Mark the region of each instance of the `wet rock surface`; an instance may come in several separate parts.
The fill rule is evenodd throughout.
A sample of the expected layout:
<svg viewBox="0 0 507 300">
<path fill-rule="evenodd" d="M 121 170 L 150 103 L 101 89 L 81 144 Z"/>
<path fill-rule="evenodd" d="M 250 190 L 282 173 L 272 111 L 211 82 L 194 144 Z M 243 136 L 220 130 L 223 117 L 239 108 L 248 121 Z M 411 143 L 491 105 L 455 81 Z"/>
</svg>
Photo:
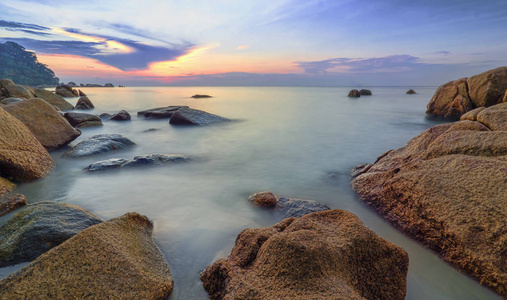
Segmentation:
<svg viewBox="0 0 507 300">
<path fill-rule="evenodd" d="M 321 203 L 313 200 L 308 200 L 292 198 L 277 197 L 271 192 L 266 191 L 253 194 L 247 199 L 255 205 L 263 207 L 272 207 L 281 212 L 287 217 L 300 217 L 307 214 L 315 212 L 325 211 L 331 209 L 326 205 Z"/>
<path fill-rule="evenodd" d="M 138 116 L 142 116 L 146 118 L 147 119 L 160 119 L 171 118 L 172 116 L 178 109 L 183 108 L 188 108 L 188 106 L 168 106 L 166 107 L 161 107 L 144 110 L 137 113 Z"/>
<path fill-rule="evenodd" d="M 117 113 L 112 115 L 109 119 L 109 120 L 122 121 L 126 121 L 131 120 L 131 116 L 127 111 L 123 110 L 122 110 Z"/>
<path fill-rule="evenodd" d="M 44 89 L 36 89 L 35 92 L 35 96 L 42 99 L 52 105 L 59 108 L 60 110 L 65 111 L 74 109 L 74 106 L 65 100 L 63 97 L 52 92 Z"/>
<path fill-rule="evenodd" d="M 1 198 L 0 199 L 0 216 L 3 216 L 9 213 L 26 205 L 27 205 L 27 200 L 25 196 L 21 194 L 14 194 Z"/>
<path fill-rule="evenodd" d="M 229 119 L 216 115 L 199 110 L 184 107 L 177 110 L 173 115 L 169 121 L 169 124 L 174 125 L 191 125 L 204 126 L 213 124 L 222 123 L 230 120 Z"/>
<path fill-rule="evenodd" d="M 386 153 L 378 158 L 368 171 L 357 176 L 352 182 L 352 186 L 362 200 L 374 208 L 396 227 L 438 253 L 440 257 L 502 295 L 507 297 L 507 229 L 506 225 L 507 217 L 507 133 L 503 124 L 507 118 L 507 102 L 484 109 L 477 114 L 477 121 L 466 120 L 454 123 L 438 125 L 427 130 L 411 140 L 403 147 Z"/>
<path fill-rule="evenodd" d="M 85 298 L 96 299 L 166 299 L 171 293 L 173 286 L 173 281 L 167 264 L 152 238 L 153 224 L 149 219 L 136 213 L 129 213 L 124 216 L 107 221 L 88 228 L 37 258 L 34 262 L 6 278 L 0 281 L 0 287 L 3 299 L 13 299 L 21 297 L 28 299 L 37 299 L 41 297 L 51 299 L 81 299 Z"/>
<path fill-rule="evenodd" d="M 165 165 L 165 164 L 186 162 L 191 160 L 191 158 L 185 155 L 173 154 L 151 154 L 147 155 L 136 156 L 131 160 L 120 158 L 115 158 L 96 162 L 89 165 L 85 170 L 91 172 L 108 170 L 120 168 L 140 167 Z"/>
<path fill-rule="evenodd" d="M 90 99 L 86 96 L 80 96 L 76 104 L 75 109 L 78 109 L 87 110 L 95 108 L 93 104 Z"/>
<path fill-rule="evenodd" d="M 359 91 L 355 89 L 354 89 L 350 91 L 348 95 L 348 97 L 360 97 L 360 95 L 361 95 Z"/>
<path fill-rule="evenodd" d="M 201 275 L 203 286 L 212 299 L 404 299 L 406 292 L 406 279 L 408 267 L 408 256 L 403 249 L 379 237 L 351 213 L 341 210 L 333 210 L 309 214 L 300 218 L 289 218 L 273 226 L 259 229 L 245 229 L 239 234 L 229 257 L 217 261 L 206 269 Z"/>
<path fill-rule="evenodd" d="M 82 113 L 70 112 L 63 114 L 70 124 L 76 128 L 82 128 L 98 126 L 102 126 L 103 124 L 101 118 L 97 116 L 92 114 Z"/>
<path fill-rule="evenodd" d="M 133 146 L 135 143 L 129 139 L 119 134 L 99 134 L 101 135 L 96 135 L 89 138 L 76 144 L 73 148 L 64 153 L 63 156 L 68 157 L 82 157 L 107 152 L 123 149 Z"/>
<path fill-rule="evenodd" d="M 0 237 L 2 237 L 0 244 L 0 267 L 4 267 L 10 265 L 33 260 L 43 253 L 56 246 L 88 227 L 103 221 L 86 210 L 71 204 L 46 201 L 28 205 L 20 211 L 5 224 L 0 227 Z"/>
<path fill-rule="evenodd" d="M 58 86 L 55 89 L 55 94 L 59 95 L 63 97 L 76 97 L 79 95 L 77 91 L 70 86 L 68 85 L 63 84 Z"/>
</svg>

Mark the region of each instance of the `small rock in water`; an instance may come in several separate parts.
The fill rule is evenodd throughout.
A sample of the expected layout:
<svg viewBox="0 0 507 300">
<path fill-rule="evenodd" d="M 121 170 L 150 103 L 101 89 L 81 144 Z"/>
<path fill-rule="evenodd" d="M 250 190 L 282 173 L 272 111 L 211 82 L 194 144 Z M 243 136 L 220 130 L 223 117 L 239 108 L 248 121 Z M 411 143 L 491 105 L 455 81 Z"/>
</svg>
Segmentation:
<svg viewBox="0 0 507 300">
<path fill-rule="evenodd" d="M 174 125 L 195 125 L 202 126 L 229 121 L 229 119 L 216 115 L 199 110 L 188 108 L 180 108 L 174 113 L 169 122 L 169 124 Z"/>
<path fill-rule="evenodd" d="M 108 170 L 119 168 L 137 167 L 148 166 L 161 165 L 169 163 L 173 163 L 184 162 L 191 160 L 189 156 L 174 154 L 151 154 L 147 155 L 135 156 L 132 160 L 129 160 L 121 158 L 115 158 L 96 162 L 88 166 L 85 170 L 90 172 Z"/>
<path fill-rule="evenodd" d="M 123 110 L 122 110 L 117 113 L 111 116 L 110 119 L 111 120 L 124 121 L 131 120 L 131 116 L 127 111 Z"/>
<path fill-rule="evenodd" d="M 102 119 L 109 120 L 112 116 L 112 114 L 107 113 L 103 113 L 98 116 Z"/>
<path fill-rule="evenodd" d="M 359 91 L 360 95 L 372 95 L 372 94 L 371 90 L 367 89 L 362 89 Z"/>
<path fill-rule="evenodd" d="M 87 171 L 92 172 L 97 171 L 114 169 L 122 167 L 122 165 L 128 161 L 128 160 L 121 158 L 112 158 L 114 159 L 110 159 L 96 162 L 89 165 L 86 169 Z"/>
<path fill-rule="evenodd" d="M 71 125 L 77 128 L 83 128 L 88 127 L 101 126 L 103 125 L 102 121 L 100 117 L 92 114 L 82 113 L 68 112 L 64 114 L 65 117 Z"/>
<path fill-rule="evenodd" d="M 310 213 L 323 211 L 331 209 L 326 205 L 313 200 L 306 200 L 300 199 L 286 198 L 278 197 L 277 207 L 288 217 L 300 217 Z"/>
<path fill-rule="evenodd" d="M 86 96 L 81 96 L 78 100 L 76 104 L 75 109 L 84 109 L 82 110 L 89 109 L 93 109 L 94 107 L 94 106 L 90 99 Z"/>
<path fill-rule="evenodd" d="M 272 207 L 276 206 L 277 202 L 277 198 L 276 197 L 273 193 L 266 191 L 267 192 L 262 192 L 256 193 L 250 196 L 249 196 L 248 200 L 255 204 L 256 205 L 263 207 Z"/>
<path fill-rule="evenodd" d="M 406 94 L 417 94 L 415 90 L 411 89 L 407 91 Z"/>
<path fill-rule="evenodd" d="M 360 92 L 358 90 L 354 89 L 350 91 L 348 95 L 348 97 L 360 97 Z"/>
<path fill-rule="evenodd" d="M 192 98 L 210 98 L 213 96 L 202 94 L 196 94 L 192 96 L 190 97 Z"/>
<path fill-rule="evenodd" d="M 127 148 L 131 146 L 135 145 L 135 143 L 129 139 L 119 134 L 99 134 L 91 137 L 81 142 L 76 145 L 71 149 L 64 153 L 63 156 L 68 157 L 80 157 L 92 155 Z"/>
<path fill-rule="evenodd" d="M 143 116 L 147 119 L 159 119 L 170 118 L 178 109 L 183 108 L 188 108 L 188 106 L 168 106 L 166 107 L 160 107 L 144 110 L 137 113 L 138 116 Z"/>
</svg>

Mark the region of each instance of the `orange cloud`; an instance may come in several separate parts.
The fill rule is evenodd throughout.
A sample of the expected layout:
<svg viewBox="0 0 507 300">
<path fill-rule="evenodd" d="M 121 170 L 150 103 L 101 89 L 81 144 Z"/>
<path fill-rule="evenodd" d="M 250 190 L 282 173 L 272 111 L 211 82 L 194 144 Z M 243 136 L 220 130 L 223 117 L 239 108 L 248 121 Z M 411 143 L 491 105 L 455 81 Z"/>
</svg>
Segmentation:
<svg viewBox="0 0 507 300">
<path fill-rule="evenodd" d="M 245 45 L 240 45 L 235 49 L 239 50 L 243 50 L 246 49 L 250 47 L 251 46 L 247 44 Z"/>
</svg>

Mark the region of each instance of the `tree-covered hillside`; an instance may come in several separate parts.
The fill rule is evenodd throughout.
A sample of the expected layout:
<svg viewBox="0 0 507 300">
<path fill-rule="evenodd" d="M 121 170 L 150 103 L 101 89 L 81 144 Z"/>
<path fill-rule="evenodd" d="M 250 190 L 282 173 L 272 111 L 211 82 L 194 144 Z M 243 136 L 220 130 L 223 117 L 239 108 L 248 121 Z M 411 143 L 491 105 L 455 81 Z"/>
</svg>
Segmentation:
<svg viewBox="0 0 507 300">
<path fill-rule="evenodd" d="M 18 44 L 13 42 L 5 42 L 4 44 L 0 43 L 0 78 L 7 78 L 12 80 L 17 84 L 21 84 L 34 86 L 41 85 L 59 85 L 59 79 L 55 76 L 54 72 L 45 65 L 38 62 L 36 54 L 25 50 L 25 48 Z"/>
</svg>

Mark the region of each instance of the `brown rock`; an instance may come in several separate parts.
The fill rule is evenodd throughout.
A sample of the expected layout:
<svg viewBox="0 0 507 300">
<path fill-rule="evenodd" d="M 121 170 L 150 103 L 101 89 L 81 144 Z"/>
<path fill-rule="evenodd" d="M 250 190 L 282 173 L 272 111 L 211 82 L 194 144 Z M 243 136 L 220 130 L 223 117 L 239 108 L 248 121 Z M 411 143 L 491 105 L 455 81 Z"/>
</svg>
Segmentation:
<svg viewBox="0 0 507 300">
<path fill-rule="evenodd" d="M 82 113 L 68 112 L 64 114 L 64 116 L 68 121 L 71 125 L 77 128 L 83 128 L 88 127 L 101 126 L 103 125 L 102 121 L 100 117 L 92 114 Z"/>
<path fill-rule="evenodd" d="M 275 195 L 270 192 L 266 191 L 265 192 L 261 192 L 253 194 L 247 199 L 256 205 L 264 207 L 272 207 L 276 206 L 277 202 L 277 199 Z"/>
<path fill-rule="evenodd" d="M 487 109 L 484 107 L 478 107 L 464 114 L 460 117 L 460 120 L 466 120 L 475 121 L 477 120 L 477 116 L 482 110 Z"/>
<path fill-rule="evenodd" d="M 29 181 L 41 178 L 48 174 L 52 169 L 54 165 L 53 159 L 25 125 L 2 108 L 0 108 L 0 170 L 2 176 L 7 177 L 11 177 L 17 180 L 24 181 Z"/>
<path fill-rule="evenodd" d="M 468 95 L 467 77 L 462 79 L 451 81 L 439 87 L 428 104 L 426 114 L 432 117 L 441 117 L 458 120 L 461 115 L 473 109 L 474 106 Z"/>
<path fill-rule="evenodd" d="M 78 96 L 78 92 L 70 86 L 63 84 L 58 86 L 55 89 L 55 93 L 63 97 L 76 97 Z"/>
<path fill-rule="evenodd" d="M 27 205 L 27 200 L 25 196 L 21 194 L 13 194 L 3 198 L 0 198 L 0 216 L 3 216 L 9 213 L 26 205 Z"/>
<path fill-rule="evenodd" d="M 375 208 L 389 221 L 404 232 L 438 253 L 441 258 L 490 287 L 503 296 L 507 296 L 507 226 L 507 197 L 507 131 L 487 131 L 481 123 L 468 120 L 432 127 L 407 143 L 404 147 L 391 151 L 380 157 L 370 169 L 353 180 L 352 185 L 362 200 Z M 484 110 L 476 117 L 482 122 L 479 115 L 488 110 L 494 111 L 496 115 L 488 119 L 493 126 L 487 124 L 490 129 L 498 128 L 498 120 L 507 120 L 507 110 L 500 104 Z"/>
<path fill-rule="evenodd" d="M 80 299 L 84 298 L 97 299 L 166 299 L 170 294 L 173 287 L 173 282 L 166 262 L 152 239 L 153 224 L 147 218 L 136 213 L 129 213 L 123 216 L 88 228 L 56 247 L 43 254 L 30 264 L 19 271 L 0 281 L 0 289 L 4 299 L 24 298 L 29 299 L 37 299 L 41 297 L 49 299 Z"/>
<path fill-rule="evenodd" d="M 507 103 L 503 103 L 488 108 L 483 110 L 477 114 L 477 120 L 482 123 L 489 127 L 490 129 L 494 130 L 503 131 L 507 131 Z"/>
<path fill-rule="evenodd" d="M 74 106 L 68 102 L 61 96 L 53 93 L 53 92 L 43 89 L 36 89 L 35 91 L 35 95 L 37 98 L 41 98 L 50 104 L 54 106 L 63 111 L 70 110 L 74 109 Z"/>
<path fill-rule="evenodd" d="M 78 100 L 76 104 L 76 109 L 93 109 L 94 107 L 94 106 L 90 99 L 86 96 L 81 96 Z"/>
<path fill-rule="evenodd" d="M 361 96 L 366 95 L 372 95 L 372 94 L 371 90 L 367 89 L 361 89 L 359 92 Z"/>
<path fill-rule="evenodd" d="M 468 78 L 469 94 L 470 98 L 475 107 L 488 107 L 502 102 L 505 93 L 507 89 L 507 67 L 499 67 Z"/>
<path fill-rule="evenodd" d="M 417 94 L 415 90 L 411 89 L 410 89 L 405 93 L 408 94 Z"/>
<path fill-rule="evenodd" d="M 15 190 L 16 186 L 17 185 L 13 183 L 6 179 L 2 177 L 0 177 L 0 198 L 1 198 L 5 196 L 14 190 Z"/>
<path fill-rule="evenodd" d="M 408 266 L 408 256 L 403 249 L 381 238 L 368 228 L 353 214 L 339 209 L 314 213 L 298 218 L 289 218 L 271 227 L 256 229 L 245 229 L 239 235 L 228 259 L 221 259 L 210 266 L 200 275 L 204 287 L 212 299 L 404 299 L 406 292 L 406 278 Z"/>
<path fill-rule="evenodd" d="M 39 98 L 34 98 L 12 104 L 2 107 L 8 112 L 23 123 L 34 135 L 47 150 L 52 150 L 69 143 L 80 136 L 81 132 L 75 129 L 56 111 L 52 105 Z"/>
<path fill-rule="evenodd" d="M 4 87 L 7 93 L 6 97 L 18 98 L 22 98 L 26 99 L 35 97 L 34 96 L 34 94 L 27 88 L 21 85 L 12 84 L 8 84 Z"/>
<path fill-rule="evenodd" d="M 0 81 L 0 88 L 4 88 L 9 84 L 14 84 L 14 82 L 10 79 L 5 78 L 1 78 Z"/>
<path fill-rule="evenodd" d="M 80 90 L 78 90 L 78 95 L 79 97 L 83 96 L 87 96 L 85 93 Z"/>
<path fill-rule="evenodd" d="M 358 90 L 354 89 L 350 91 L 348 95 L 348 97 L 360 97 L 360 92 Z"/>
</svg>

